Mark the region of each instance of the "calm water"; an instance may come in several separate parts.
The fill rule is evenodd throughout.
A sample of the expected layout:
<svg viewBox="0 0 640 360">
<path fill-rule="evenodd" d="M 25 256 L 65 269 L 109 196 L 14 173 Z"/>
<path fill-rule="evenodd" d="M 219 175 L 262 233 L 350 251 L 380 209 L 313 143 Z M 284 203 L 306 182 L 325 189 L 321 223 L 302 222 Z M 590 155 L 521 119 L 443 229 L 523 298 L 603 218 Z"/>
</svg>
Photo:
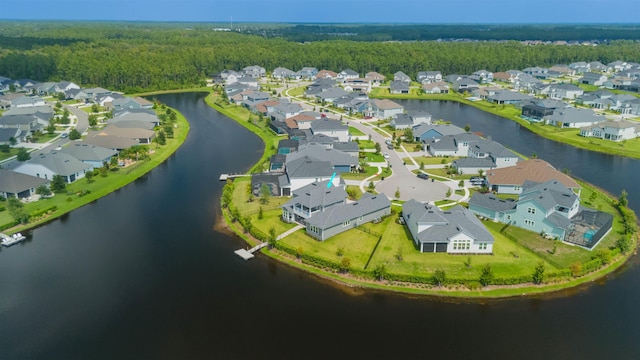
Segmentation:
<svg viewBox="0 0 640 360">
<path fill-rule="evenodd" d="M 183 112 L 191 122 L 192 130 L 187 142 L 172 158 L 139 181 L 34 232 L 32 241 L 0 251 L 0 359 L 113 359 L 117 358 L 156 359 L 243 359 L 410 358 L 504 358 L 535 359 L 597 358 L 634 359 L 640 355 L 638 268 L 632 267 L 600 284 L 576 292 L 574 296 L 553 298 L 525 298 L 483 303 L 451 303 L 428 298 L 340 288 L 261 256 L 246 263 L 232 253 L 244 244 L 237 238 L 214 231 L 221 185 L 217 180 L 219 173 L 247 170 L 259 157 L 262 144 L 258 138 L 206 106 L 198 94 L 162 95 L 161 100 Z"/>
</svg>

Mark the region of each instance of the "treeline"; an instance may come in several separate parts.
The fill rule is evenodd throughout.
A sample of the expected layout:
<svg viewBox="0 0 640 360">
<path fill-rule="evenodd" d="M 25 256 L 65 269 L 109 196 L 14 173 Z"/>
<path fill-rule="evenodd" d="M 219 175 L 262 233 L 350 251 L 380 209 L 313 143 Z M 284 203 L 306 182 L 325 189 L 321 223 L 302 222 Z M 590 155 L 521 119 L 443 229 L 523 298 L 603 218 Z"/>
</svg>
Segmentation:
<svg viewBox="0 0 640 360">
<path fill-rule="evenodd" d="M 597 40 L 601 41 L 618 40 L 640 40 L 640 25 L 566 25 L 537 24 L 525 25 L 488 25 L 484 24 L 464 25 L 421 25 L 417 24 L 405 25 L 302 24 L 292 26 L 273 29 L 269 28 L 261 29 L 255 25 L 247 28 L 249 32 L 258 30 L 268 36 L 283 37 L 291 41 L 304 42 L 344 38 L 354 41 L 428 41 L 442 39 L 467 39 L 483 41 L 494 40 L 501 40 L 584 41 Z"/>
<path fill-rule="evenodd" d="M 363 74 L 369 71 L 374 71 L 390 76 L 397 71 L 403 71 L 414 78 L 419 71 L 438 70 L 445 74 L 468 74 L 481 69 L 500 71 L 583 61 L 599 61 L 607 63 L 617 60 L 640 62 L 640 47 L 637 42 L 620 40 L 597 46 L 567 46 L 545 45 L 527 46 L 517 42 L 476 42 L 470 43 L 448 42 L 362 42 L 342 40 L 322 41 L 303 44 L 282 39 L 228 32 L 217 32 L 207 28 L 191 28 L 153 24 L 139 24 L 128 26 L 101 23 L 71 25 L 54 23 L 39 27 L 23 26 L 24 39 L 11 27 L 0 21 L 0 75 L 15 79 L 28 78 L 40 81 L 70 80 L 87 86 L 98 86 L 129 92 L 190 87 L 202 84 L 206 76 L 225 69 L 238 69 L 251 65 L 261 65 L 269 71 L 280 66 L 295 70 L 308 66 L 337 71 L 350 68 Z M 26 42 L 39 37 L 49 40 L 27 46 Z M 26 44 L 20 45 L 21 38 Z"/>
</svg>

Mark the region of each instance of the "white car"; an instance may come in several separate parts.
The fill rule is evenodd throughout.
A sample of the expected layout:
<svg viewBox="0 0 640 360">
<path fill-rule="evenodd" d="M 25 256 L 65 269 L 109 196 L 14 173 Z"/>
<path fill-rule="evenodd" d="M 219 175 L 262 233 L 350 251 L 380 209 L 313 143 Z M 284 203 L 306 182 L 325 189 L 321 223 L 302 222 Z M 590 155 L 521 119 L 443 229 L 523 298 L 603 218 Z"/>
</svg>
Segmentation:
<svg viewBox="0 0 640 360">
<path fill-rule="evenodd" d="M 383 156 L 385 159 L 389 159 L 389 157 L 390 157 L 388 153 L 384 153 Z"/>
</svg>

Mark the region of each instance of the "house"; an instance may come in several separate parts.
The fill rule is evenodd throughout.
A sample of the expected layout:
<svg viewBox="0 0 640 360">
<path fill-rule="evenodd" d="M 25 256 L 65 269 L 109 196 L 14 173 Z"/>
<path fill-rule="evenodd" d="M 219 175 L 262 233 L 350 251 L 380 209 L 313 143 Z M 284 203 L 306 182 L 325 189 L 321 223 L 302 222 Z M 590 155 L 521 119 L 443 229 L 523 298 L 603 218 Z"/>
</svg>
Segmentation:
<svg viewBox="0 0 640 360">
<path fill-rule="evenodd" d="M 263 77 L 266 75 L 266 71 L 264 67 L 253 65 L 254 66 L 250 66 L 243 68 L 243 72 L 245 75 L 255 79 L 258 79 Z"/>
<path fill-rule="evenodd" d="M 376 72 L 367 72 L 369 73 L 365 74 L 365 79 L 369 80 L 372 85 L 379 85 L 383 82 L 385 81 L 386 77 L 383 75 Z"/>
<path fill-rule="evenodd" d="M 89 131 L 87 136 L 83 140 L 85 143 L 111 149 L 118 150 L 118 151 L 122 150 L 127 149 L 135 145 L 139 145 L 141 141 L 128 137 L 124 137 L 111 134 L 106 132 L 100 131 Z"/>
<path fill-rule="evenodd" d="M 420 252 L 427 253 L 444 252 L 454 254 L 489 254 L 493 253 L 494 238 L 472 212 L 459 205 L 444 212 L 434 205 L 424 204 L 412 199 L 402 205 L 402 216 L 407 227 Z"/>
<path fill-rule="evenodd" d="M 318 73 L 318 72 L 317 68 L 313 67 L 303 67 L 302 69 L 297 72 L 297 77 L 298 76 L 303 79 L 313 79 Z"/>
<path fill-rule="evenodd" d="M 391 120 L 390 124 L 394 129 L 399 130 L 410 128 L 414 128 L 413 127 L 423 123 L 430 124 L 431 122 L 431 114 L 424 112 L 417 112 L 415 113 L 403 113 L 394 115 Z"/>
<path fill-rule="evenodd" d="M 297 73 L 289 69 L 281 67 L 275 68 L 271 75 L 273 79 L 299 79 L 300 77 Z"/>
<path fill-rule="evenodd" d="M 64 93 L 68 91 L 73 89 L 78 90 L 82 87 L 72 82 L 66 81 L 60 81 L 62 82 L 58 82 L 55 86 L 55 92 L 58 93 Z"/>
<path fill-rule="evenodd" d="M 319 182 L 333 179 L 332 186 L 339 186 L 341 183 L 340 173 L 337 173 L 332 166 L 331 162 L 312 159 L 308 157 L 301 157 L 294 160 L 286 161 L 285 168 L 286 181 L 282 181 L 282 189 L 283 193 L 292 193 L 302 187 L 310 184 L 314 182 Z"/>
<path fill-rule="evenodd" d="M 556 72 L 561 74 L 561 76 L 572 76 L 575 74 L 574 70 L 569 67 L 568 65 L 561 64 L 557 64 L 555 65 L 550 67 L 549 70 L 550 71 Z"/>
<path fill-rule="evenodd" d="M 586 247 L 591 250 L 611 229 L 613 216 L 609 214 L 582 207 L 578 196 L 556 179 L 541 183 L 529 181 L 524 182 L 522 192 L 517 200 L 506 200 L 499 198 L 492 194 L 475 193 L 469 201 L 469 209 L 477 215 L 499 222 L 526 229 L 536 233 Z"/>
<path fill-rule="evenodd" d="M 394 78 L 393 81 L 396 82 L 404 82 L 408 84 L 411 82 L 411 78 L 408 75 L 401 71 L 399 71 L 394 74 Z"/>
<path fill-rule="evenodd" d="M 370 109 L 369 114 L 378 118 L 383 119 L 389 118 L 397 114 L 403 113 L 404 107 L 390 100 L 386 99 L 373 99 L 369 101 Z"/>
<path fill-rule="evenodd" d="M 112 157 L 117 156 L 118 152 L 115 150 L 98 146 L 81 141 L 73 141 L 66 146 L 62 147 L 59 151 L 69 155 L 95 168 L 99 168 L 105 163 L 109 163 Z"/>
<path fill-rule="evenodd" d="M 287 188 L 287 177 L 281 173 L 258 173 L 251 175 L 251 190 L 253 195 L 257 197 L 261 196 L 261 191 L 264 184 L 270 191 L 272 196 L 290 196 L 289 188 Z"/>
<path fill-rule="evenodd" d="M 569 63 L 569 67 L 574 73 L 575 74 L 580 74 L 585 73 L 590 71 L 590 67 L 588 63 L 584 62 L 575 62 L 570 64 Z"/>
<path fill-rule="evenodd" d="M 112 94 L 112 91 L 110 90 L 99 87 L 94 87 L 96 88 L 90 88 L 82 89 L 84 93 L 85 95 L 86 93 L 86 100 L 90 100 L 96 102 L 99 97 Z"/>
<path fill-rule="evenodd" d="M 85 176 L 85 172 L 93 170 L 93 166 L 84 163 L 68 154 L 56 151 L 53 151 L 49 153 L 34 157 L 17 166 L 14 171 L 24 174 L 33 176 L 47 180 L 51 180 L 54 175 L 61 175 L 66 183 L 71 183 Z"/>
<path fill-rule="evenodd" d="M 141 128 L 126 128 L 120 127 L 113 125 L 108 125 L 97 133 L 109 136 L 109 135 L 127 139 L 136 140 L 141 144 L 151 144 L 152 141 L 156 134 L 153 130 L 149 130 Z"/>
<path fill-rule="evenodd" d="M 343 232 L 372 221 L 378 220 L 390 214 L 391 202 L 383 193 L 375 195 L 366 193 L 356 202 L 347 202 L 347 194 L 342 186 L 328 186 L 328 181 L 312 183 L 293 192 L 293 198 L 282 207 L 282 219 L 286 222 L 301 222 L 306 225 L 306 233 L 320 241 L 324 241 L 329 238 Z"/>
<path fill-rule="evenodd" d="M 23 131 L 19 128 L 0 128 L 0 144 L 6 144 L 11 145 L 18 144 L 21 142 L 26 140 L 25 137 L 27 136 L 23 136 Z M 30 132 L 26 132 L 27 134 Z"/>
<path fill-rule="evenodd" d="M 472 174 L 477 173 L 481 170 L 485 172 L 491 169 L 513 166 L 520 160 L 519 156 L 499 143 L 488 139 L 482 139 L 469 143 L 469 152 L 468 157 L 460 159 L 454 160 L 451 166 L 457 170 L 460 174 Z"/>
<path fill-rule="evenodd" d="M 328 148 L 321 144 L 309 143 L 300 146 L 296 152 L 293 152 L 286 155 L 287 159 L 285 165 L 286 166 L 293 161 L 303 158 L 319 161 L 328 161 L 333 169 L 334 172 L 343 173 L 348 173 L 358 165 L 358 157 L 355 158 L 349 154 L 332 148 Z"/>
<path fill-rule="evenodd" d="M 369 93 L 371 90 L 371 83 L 366 79 L 360 78 L 346 79 L 343 85 L 344 90 L 351 92 L 364 93 Z"/>
<path fill-rule="evenodd" d="M 596 86 L 602 86 L 608 80 L 607 76 L 600 73 L 599 73 L 588 72 L 583 74 L 583 77 L 579 79 L 580 84 L 584 84 Z"/>
<path fill-rule="evenodd" d="M 155 111 L 147 109 L 125 109 L 127 110 L 113 111 L 113 118 L 108 120 L 108 124 L 117 126 L 119 123 L 131 121 L 148 124 L 153 128 L 155 126 L 159 126 L 160 120 L 156 114 Z M 146 126 L 142 128 L 148 128 Z"/>
<path fill-rule="evenodd" d="M 26 198 L 36 194 L 37 188 L 41 186 L 49 186 L 50 181 L 45 179 L 13 171 L 2 169 L 0 169 L 0 196 L 6 199 L 11 197 L 22 198 Z"/>
<path fill-rule="evenodd" d="M 486 100 L 489 102 L 496 104 L 518 104 L 523 101 L 531 99 L 531 96 L 508 90 L 497 90 L 493 95 L 489 95 Z"/>
<path fill-rule="evenodd" d="M 565 108 L 569 105 L 559 100 L 549 99 L 540 99 L 532 98 L 522 102 L 522 117 L 528 120 L 533 121 L 541 121 L 544 117 L 553 114 L 554 110 Z"/>
<path fill-rule="evenodd" d="M 469 77 L 469 78 L 478 82 L 482 84 L 489 83 L 493 82 L 493 73 L 486 70 L 480 70 L 475 72 Z"/>
<path fill-rule="evenodd" d="M 460 134 L 449 135 L 445 135 L 437 138 L 433 138 L 430 142 L 427 142 L 427 150 L 431 155 L 436 157 L 449 156 L 453 156 L 464 157 L 469 156 L 469 145 L 482 139 L 477 135 L 469 133 L 458 133 Z"/>
<path fill-rule="evenodd" d="M 397 81 L 393 80 L 395 81 L 391 81 L 389 89 L 391 95 L 392 94 L 409 94 L 410 91 L 409 82 Z"/>
<path fill-rule="evenodd" d="M 334 206 L 346 204 L 347 194 L 343 186 L 328 186 L 328 181 L 314 182 L 299 189 L 293 192 L 292 198 L 282 206 L 282 220 L 289 223 L 295 222 L 299 222 L 303 223 L 316 214 L 327 210 Z"/>
<path fill-rule="evenodd" d="M 338 120 L 332 120 L 325 118 L 313 121 L 310 127 L 311 133 L 314 135 L 322 134 L 330 137 L 335 138 L 339 141 L 345 142 L 350 140 L 349 135 L 348 126 L 344 124 Z"/>
<path fill-rule="evenodd" d="M 528 75 L 532 76 L 539 79 L 547 79 L 548 77 L 548 69 L 540 67 L 530 67 L 523 69 L 523 72 Z"/>
<path fill-rule="evenodd" d="M 348 95 L 348 92 L 341 88 L 337 87 L 331 87 L 322 92 L 319 93 L 315 96 L 319 101 L 327 103 L 331 103 L 338 99 Z"/>
<path fill-rule="evenodd" d="M 356 78 L 360 78 L 359 73 L 351 69 L 347 69 L 337 74 L 337 78 L 342 81 L 344 81 L 348 79 Z"/>
<path fill-rule="evenodd" d="M 128 97 L 121 97 L 111 101 L 111 106 L 110 106 L 113 111 L 118 111 L 130 109 L 134 110 L 147 109 L 153 109 L 153 103 L 141 97 L 134 97 L 136 98 Z"/>
<path fill-rule="evenodd" d="M 29 136 L 32 132 L 42 130 L 48 125 L 48 120 L 45 120 L 46 115 L 42 114 L 9 115 L 5 115 L 0 117 L 0 128 L 4 128 L 19 129 L 24 133 L 24 136 Z"/>
<path fill-rule="evenodd" d="M 553 114 L 547 116 L 543 119 L 547 124 L 564 128 L 580 128 L 593 125 L 607 119 L 604 116 L 595 114 L 591 109 L 580 109 L 569 107 L 568 108 L 558 109 L 553 112 Z"/>
<path fill-rule="evenodd" d="M 425 143 L 430 143 L 433 139 L 437 139 L 447 135 L 451 135 L 462 134 L 466 132 L 465 130 L 461 128 L 451 124 L 428 124 L 424 123 L 420 124 L 413 128 L 413 134 L 416 140 Z"/>
<path fill-rule="evenodd" d="M 513 79 L 511 75 L 505 72 L 498 72 L 494 73 L 494 80 L 496 81 L 505 83 L 509 83 L 513 82 Z"/>
<path fill-rule="evenodd" d="M 479 87 L 479 83 L 469 78 L 461 78 L 461 79 L 453 81 L 452 85 L 452 89 L 457 92 L 471 92 L 478 89 Z"/>
<path fill-rule="evenodd" d="M 46 106 L 46 101 L 38 96 L 22 96 L 14 99 L 11 103 L 11 107 L 19 108 L 28 107 Z"/>
<path fill-rule="evenodd" d="M 417 82 L 418 82 L 424 85 L 425 84 L 433 83 L 442 82 L 443 78 L 441 72 L 439 71 L 422 71 L 417 73 L 417 79 L 416 77 Z"/>
<path fill-rule="evenodd" d="M 564 99 L 575 99 L 580 96 L 584 94 L 584 90 L 577 86 L 572 84 L 552 84 L 549 89 L 549 97 L 553 99 L 563 100 Z"/>
<path fill-rule="evenodd" d="M 0 97 L 0 110 L 4 110 L 8 109 L 12 107 L 15 100 L 22 97 L 25 97 L 25 95 L 20 93 L 9 93 L 5 94 L 1 94 Z"/>
<path fill-rule="evenodd" d="M 448 93 L 450 88 L 450 87 L 447 83 L 441 81 L 437 82 L 427 83 L 421 86 L 425 94 L 435 94 Z"/>
<path fill-rule="evenodd" d="M 587 137 L 592 137 L 614 141 L 623 141 L 637 138 L 640 134 L 640 123 L 623 120 L 617 121 L 603 121 L 580 129 L 580 136 Z"/>
<path fill-rule="evenodd" d="M 36 85 L 34 88 L 35 93 L 39 95 L 53 95 L 57 93 L 58 92 L 56 88 L 57 83 L 53 82 L 46 82 Z"/>
<path fill-rule="evenodd" d="M 328 70 L 320 70 L 315 76 L 316 79 L 329 79 L 334 80 L 338 78 L 338 74 L 332 71 Z"/>
<path fill-rule="evenodd" d="M 306 221 L 306 233 L 317 240 L 324 241 L 331 237 L 343 232 L 373 221 L 378 221 L 391 213 L 391 203 L 385 194 L 375 194 L 365 193 L 357 201 L 334 206 L 324 211 L 318 213 L 314 215 Z"/>
<path fill-rule="evenodd" d="M 248 87 L 257 88 L 258 86 L 258 79 L 250 76 L 245 76 L 237 79 L 237 83 L 240 84 L 247 85 Z"/>
<path fill-rule="evenodd" d="M 608 72 L 612 70 L 612 68 L 605 65 L 598 61 L 593 61 L 588 64 L 590 68 L 591 71 L 604 72 Z"/>
<path fill-rule="evenodd" d="M 546 161 L 539 159 L 519 160 L 515 166 L 506 167 L 498 169 L 492 169 L 485 174 L 487 185 L 490 190 L 499 194 L 521 194 L 525 181 L 532 181 L 541 183 L 553 180 L 557 180 L 572 191 L 579 195 L 581 187 L 573 178 L 556 169 Z"/>
</svg>

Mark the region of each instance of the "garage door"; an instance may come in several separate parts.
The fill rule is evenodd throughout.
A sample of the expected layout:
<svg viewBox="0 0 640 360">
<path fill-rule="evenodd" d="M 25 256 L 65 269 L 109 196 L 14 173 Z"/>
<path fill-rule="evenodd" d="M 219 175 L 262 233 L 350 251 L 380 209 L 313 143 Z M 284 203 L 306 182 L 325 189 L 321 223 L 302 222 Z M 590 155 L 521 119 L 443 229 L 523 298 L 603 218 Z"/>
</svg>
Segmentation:
<svg viewBox="0 0 640 360">
<path fill-rule="evenodd" d="M 434 243 L 423 243 L 422 246 L 422 252 L 434 252 Z"/>
<path fill-rule="evenodd" d="M 436 252 L 447 252 L 447 243 L 436 243 Z"/>
</svg>

